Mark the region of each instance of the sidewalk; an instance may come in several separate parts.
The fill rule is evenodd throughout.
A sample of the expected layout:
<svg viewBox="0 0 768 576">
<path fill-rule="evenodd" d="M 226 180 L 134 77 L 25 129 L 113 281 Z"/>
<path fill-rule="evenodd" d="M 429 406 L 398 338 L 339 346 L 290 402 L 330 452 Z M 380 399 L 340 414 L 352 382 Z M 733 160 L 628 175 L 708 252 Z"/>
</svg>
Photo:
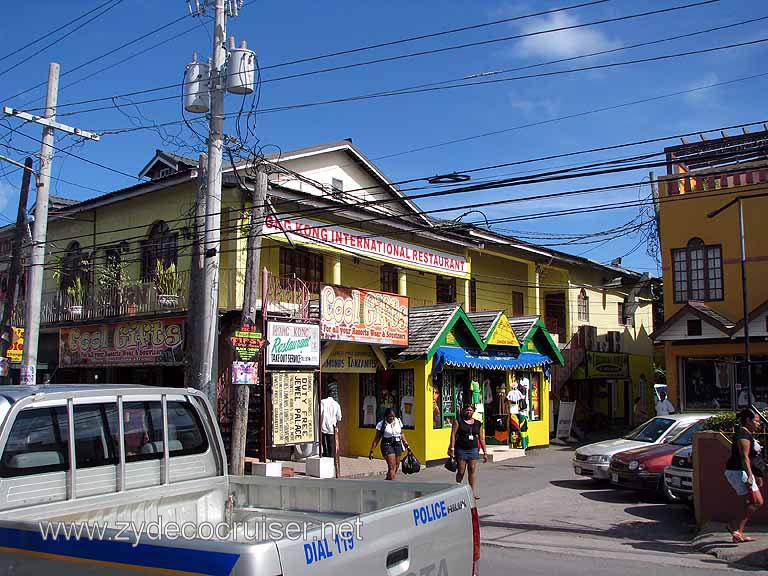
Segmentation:
<svg viewBox="0 0 768 576">
<path fill-rule="evenodd" d="M 768 568 L 768 530 L 764 527 L 748 527 L 747 532 L 748 536 L 755 538 L 754 542 L 734 544 L 725 524 L 717 523 L 707 523 L 694 540 L 694 544 L 701 552 L 712 555 L 731 564 L 736 564 L 764 569 Z"/>
<path fill-rule="evenodd" d="M 343 455 L 340 459 L 340 469 L 342 478 L 363 478 L 387 474 L 387 465 L 385 461 L 380 459 L 369 460 L 368 458 L 360 457 L 345 457 Z M 284 468 L 292 468 L 297 476 L 306 476 L 306 467 L 304 462 L 280 461 Z"/>
</svg>

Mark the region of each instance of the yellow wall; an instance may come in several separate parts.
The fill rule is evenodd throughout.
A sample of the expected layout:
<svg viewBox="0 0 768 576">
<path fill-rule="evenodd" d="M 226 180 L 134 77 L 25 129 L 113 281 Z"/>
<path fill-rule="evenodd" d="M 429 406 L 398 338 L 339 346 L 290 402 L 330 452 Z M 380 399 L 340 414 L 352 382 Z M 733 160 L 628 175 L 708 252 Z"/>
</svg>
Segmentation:
<svg viewBox="0 0 768 576">
<path fill-rule="evenodd" d="M 747 196 L 751 193 L 763 191 L 764 185 L 734 188 L 733 194 L 725 194 L 723 189 L 710 192 L 694 192 L 674 198 L 686 198 L 672 202 L 661 202 L 661 234 L 664 287 L 664 307 L 665 319 L 669 318 L 684 305 L 674 302 L 671 255 L 672 249 L 685 248 L 690 240 L 695 237 L 701 238 L 705 244 L 722 244 L 724 287 L 724 301 L 711 301 L 706 304 L 735 322 L 743 316 L 741 290 L 740 247 L 737 206 L 732 206 L 714 219 L 709 219 L 706 214 L 721 207 L 738 195 Z M 768 293 L 765 288 L 768 283 L 768 234 L 764 234 L 765 216 L 768 211 L 768 196 L 744 201 L 744 220 L 748 283 L 748 306 L 751 311 L 766 300 Z"/>
<path fill-rule="evenodd" d="M 526 287 L 528 270 L 526 264 L 496 256 L 473 252 L 471 260 L 473 277 L 477 280 L 477 311 L 488 310 L 504 310 L 510 317 L 512 313 L 512 292 L 519 292 L 523 294 L 524 314 L 530 309 L 528 292 Z"/>
<path fill-rule="evenodd" d="M 540 373 L 541 389 L 541 401 L 540 405 L 541 419 L 537 421 L 528 420 L 529 447 L 539 447 L 549 445 L 550 433 L 549 434 L 551 417 L 550 408 L 549 381 L 545 379 L 541 369 L 533 371 Z"/>
</svg>

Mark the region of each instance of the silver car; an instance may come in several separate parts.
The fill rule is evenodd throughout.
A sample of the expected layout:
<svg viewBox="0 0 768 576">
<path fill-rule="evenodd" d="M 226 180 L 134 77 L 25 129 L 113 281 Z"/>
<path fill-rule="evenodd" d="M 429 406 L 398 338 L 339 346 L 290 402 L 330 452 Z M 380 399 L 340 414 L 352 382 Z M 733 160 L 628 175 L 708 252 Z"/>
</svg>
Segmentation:
<svg viewBox="0 0 768 576">
<path fill-rule="evenodd" d="M 647 421 L 623 437 L 611 440 L 594 443 L 578 448 L 575 453 L 572 463 L 575 474 L 579 476 L 589 477 L 598 480 L 607 480 L 609 476 L 609 468 L 612 456 L 623 451 L 655 444 L 664 443 L 695 422 L 711 416 L 712 414 L 690 413 L 658 416 Z"/>
<path fill-rule="evenodd" d="M 686 446 L 677 451 L 673 457 L 671 465 L 665 468 L 664 473 L 664 481 L 667 488 L 667 492 L 676 500 L 687 502 L 693 499 L 693 467 L 692 458 L 693 446 Z"/>
</svg>

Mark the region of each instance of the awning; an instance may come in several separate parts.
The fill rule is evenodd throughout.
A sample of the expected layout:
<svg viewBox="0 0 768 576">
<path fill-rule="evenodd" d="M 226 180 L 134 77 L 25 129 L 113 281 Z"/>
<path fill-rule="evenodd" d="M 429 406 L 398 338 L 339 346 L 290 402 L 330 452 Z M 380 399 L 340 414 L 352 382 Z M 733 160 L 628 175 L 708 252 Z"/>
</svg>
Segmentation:
<svg viewBox="0 0 768 576">
<path fill-rule="evenodd" d="M 546 355 L 530 352 L 523 352 L 516 356 L 515 355 L 492 351 L 481 352 L 477 351 L 469 351 L 456 347 L 440 347 L 437 354 L 436 364 L 464 368 L 499 370 L 517 370 L 528 369 L 552 365 L 552 360 Z"/>
</svg>

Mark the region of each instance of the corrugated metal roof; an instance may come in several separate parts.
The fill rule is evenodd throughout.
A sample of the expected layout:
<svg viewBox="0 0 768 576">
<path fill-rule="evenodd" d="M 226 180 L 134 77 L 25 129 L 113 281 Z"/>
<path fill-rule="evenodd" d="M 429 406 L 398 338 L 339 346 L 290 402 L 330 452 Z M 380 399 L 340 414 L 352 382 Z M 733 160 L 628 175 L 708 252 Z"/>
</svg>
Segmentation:
<svg viewBox="0 0 768 576">
<path fill-rule="evenodd" d="M 409 308 L 409 346 L 398 351 L 390 347 L 385 347 L 393 351 L 393 356 L 401 360 L 423 356 L 427 353 L 453 317 L 459 306 L 454 303 Z"/>
<path fill-rule="evenodd" d="M 726 330 L 734 327 L 735 323 L 711 308 L 702 302 L 696 301 L 689 301 L 688 305 L 706 316 Z"/>
<path fill-rule="evenodd" d="M 540 316 L 536 315 L 531 315 L 529 316 L 525 316 L 509 317 L 509 321 L 512 328 L 521 345 L 528 335 L 535 323 L 539 320 Z"/>
<path fill-rule="evenodd" d="M 472 323 L 483 340 L 487 340 L 490 335 L 490 332 L 498 319 L 504 311 L 502 310 L 491 310 L 489 311 L 478 311 L 467 314 Z"/>
</svg>

